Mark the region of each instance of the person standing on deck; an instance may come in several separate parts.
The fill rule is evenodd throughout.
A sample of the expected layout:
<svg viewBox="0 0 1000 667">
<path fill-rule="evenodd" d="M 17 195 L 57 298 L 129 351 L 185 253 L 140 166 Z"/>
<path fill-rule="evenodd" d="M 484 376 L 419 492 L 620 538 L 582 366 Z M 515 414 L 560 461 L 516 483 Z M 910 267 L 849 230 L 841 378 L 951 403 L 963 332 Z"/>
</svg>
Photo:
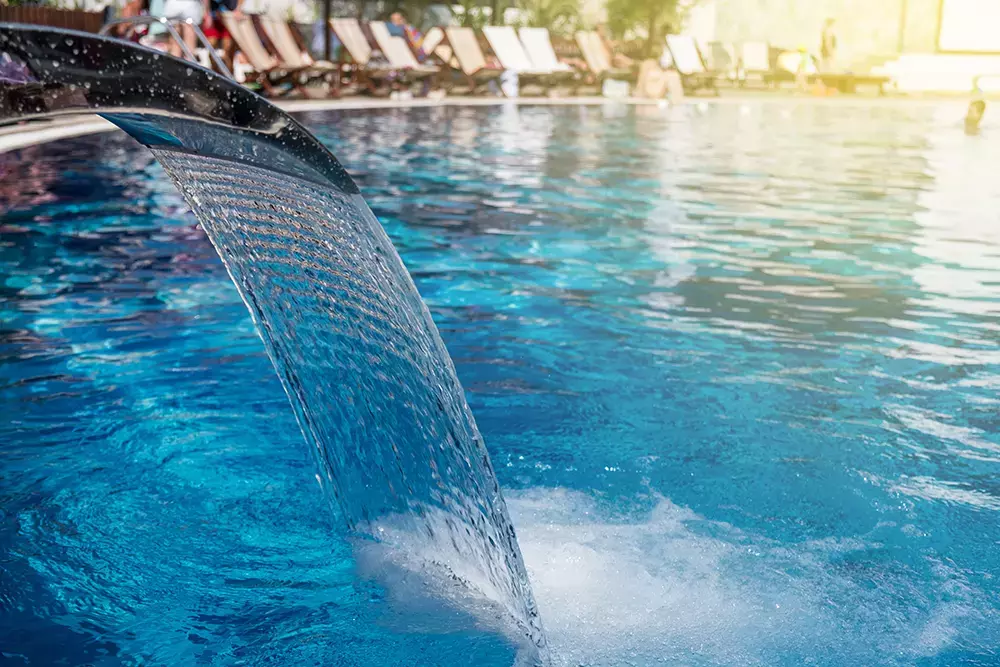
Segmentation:
<svg viewBox="0 0 1000 667">
<path fill-rule="evenodd" d="M 835 31 L 835 18 L 827 18 L 825 22 L 821 35 L 821 43 L 820 52 L 821 58 L 820 71 L 826 73 L 833 73 L 836 69 L 836 59 L 838 44 L 837 37 Z"/>
<path fill-rule="evenodd" d="M 215 48 L 222 50 L 225 63 L 232 71 L 234 64 L 236 45 L 223 20 L 223 13 L 229 13 L 237 20 L 241 20 L 244 16 L 242 10 L 243 0 L 210 0 L 209 4 L 210 10 L 202 25 L 202 30 L 206 37 Z"/>
</svg>

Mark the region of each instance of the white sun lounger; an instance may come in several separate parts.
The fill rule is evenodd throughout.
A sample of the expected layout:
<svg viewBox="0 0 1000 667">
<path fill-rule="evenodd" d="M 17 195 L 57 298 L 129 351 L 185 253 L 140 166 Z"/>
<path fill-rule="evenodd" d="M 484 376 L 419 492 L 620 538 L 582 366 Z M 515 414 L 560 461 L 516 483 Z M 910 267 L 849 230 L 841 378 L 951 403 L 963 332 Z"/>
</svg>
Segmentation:
<svg viewBox="0 0 1000 667">
<path fill-rule="evenodd" d="M 446 37 L 457 62 L 471 89 L 475 89 L 479 86 L 502 75 L 504 70 L 488 66 L 487 62 L 473 30 L 467 27 L 456 27 L 452 26 L 445 29 Z"/>
<path fill-rule="evenodd" d="M 637 73 L 627 69 L 613 68 L 611 55 L 598 34 L 594 31 L 578 31 L 575 35 L 576 42 L 590 70 L 599 81 L 604 78 L 612 78 L 630 80 L 637 78 Z"/>
<path fill-rule="evenodd" d="M 547 74 L 548 72 L 537 70 L 528 55 L 513 28 L 509 26 L 487 26 L 483 28 L 483 32 L 491 48 L 504 68 L 522 74 Z"/>
<path fill-rule="evenodd" d="M 687 91 L 694 91 L 701 88 L 707 89 L 717 94 L 715 75 L 707 69 L 701 54 L 695 41 L 690 35 L 666 35 L 667 48 L 671 57 L 673 66 L 680 75 Z"/>
<path fill-rule="evenodd" d="M 741 64 L 743 68 L 747 73 L 766 74 L 771 72 L 770 55 L 770 45 L 766 42 L 744 42 L 741 46 Z"/>
<path fill-rule="evenodd" d="M 427 55 L 432 55 L 452 69 L 458 69 L 459 65 L 454 55 L 452 47 L 446 37 L 445 31 L 440 27 L 434 26 L 426 34 L 422 42 L 421 47 Z"/>
<path fill-rule="evenodd" d="M 380 49 L 393 68 L 409 72 L 418 77 L 430 76 L 440 71 L 437 67 L 419 64 L 409 45 L 404 38 L 391 35 L 384 22 L 374 21 L 369 23 L 369 27 Z"/>
<path fill-rule="evenodd" d="M 708 72 L 694 38 L 686 35 L 666 35 L 666 41 L 674 66 L 682 76 L 703 75 Z"/>
<path fill-rule="evenodd" d="M 238 19 L 229 12 L 225 12 L 221 14 L 223 22 L 239 49 L 256 72 L 265 75 L 279 67 L 278 61 L 267 51 L 255 29 L 249 16 L 245 16 Z"/>
<path fill-rule="evenodd" d="M 780 78 L 772 67 L 770 57 L 770 44 L 766 42 L 743 42 L 740 47 L 740 64 L 744 78 L 748 80 L 752 78 L 761 81 L 765 84 L 772 85 Z"/>
<path fill-rule="evenodd" d="M 343 45 L 341 52 L 340 63 L 344 64 L 343 53 L 346 51 L 354 65 L 356 82 L 362 86 L 374 92 L 386 79 L 395 75 L 396 69 L 390 66 L 377 66 L 371 61 L 372 49 L 365 34 L 358 20 L 353 18 L 347 19 L 330 19 L 330 25 L 333 32 Z"/>
<path fill-rule="evenodd" d="M 310 55 L 302 51 L 291 30 L 287 23 L 281 20 L 267 17 L 261 17 L 261 23 L 268 37 L 274 46 L 283 64 L 291 69 L 302 70 L 312 70 L 316 72 L 325 72 L 335 69 L 335 65 L 326 61 L 314 61 Z"/>
<path fill-rule="evenodd" d="M 435 27 L 430 28 L 424 36 L 421 47 L 428 55 L 436 52 L 438 46 L 441 45 L 445 37 L 445 32 L 439 27 L 435 26 Z"/>
<path fill-rule="evenodd" d="M 518 32 L 522 44 L 535 69 L 540 71 L 572 73 L 572 68 L 568 65 L 559 61 L 553 48 L 548 30 L 542 27 L 521 27 Z"/>
<path fill-rule="evenodd" d="M 528 85 L 532 84 L 546 86 L 560 82 L 572 75 L 572 71 L 554 70 L 548 68 L 540 69 L 534 64 L 512 26 L 488 26 L 483 28 L 483 32 L 491 48 L 505 70 L 516 72 L 521 85 Z"/>
<path fill-rule="evenodd" d="M 249 16 L 238 18 L 225 11 L 222 15 L 223 22 L 239 49 L 243 53 L 256 75 L 253 79 L 260 85 L 267 96 L 279 96 L 288 92 L 280 89 L 283 84 L 291 84 L 293 89 L 308 95 L 299 76 L 309 68 L 295 67 L 288 63 L 281 62 L 268 52 Z"/>
<path fill-rule="evenodd" d="M 604 55 L 595 43 L 594 38 L 600 39 L 598 35 L 592 31 L 581 31 L 575 32 L 575 39 L 579 48 L 590 71 L 596 76 L 601 77 L 610 67 L 610 62 L 605 59 Z"/>
<path fill-rule="evenodd" d="M 371 48 L 357 19 L 331 19 L 330 22 L 332 30 L 354 62 L 361 67 L 367 66 L 371 55 Z"/>
</svg>

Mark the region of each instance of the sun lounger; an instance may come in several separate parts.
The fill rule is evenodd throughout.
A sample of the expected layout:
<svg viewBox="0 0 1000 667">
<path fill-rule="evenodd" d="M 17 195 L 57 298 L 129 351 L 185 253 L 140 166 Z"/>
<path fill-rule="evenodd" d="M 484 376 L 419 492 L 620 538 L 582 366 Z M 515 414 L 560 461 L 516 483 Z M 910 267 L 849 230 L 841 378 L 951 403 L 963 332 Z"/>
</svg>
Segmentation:
<svg viewBox="0 0 1000 667">
<path fill-rule="evenodd" d="M 320 80 L 334 83 L 332 94 L 338 96 L 340 87 L 340 72 L 338 66 L 328 61 L 315 61 L 305 50 L 289 24 L 282 20 L 266 17 L 260 17 L 260 26 L 268 38 L 281 66 L 294 74 L 294 85 L 303 95 L 312 96 L 319 88 L 307 84 Z M 327 91 L 323 91 L 324 97 Z"/>
<path fill-rule="evenodd" d="M 444 29 L 435 26 L 430 29 L 424 37 L 421 47 L 427 56 L 454 70 L 459 70 L 460 66 L 446 37 Z"/>
<path fill-rule="evenodd" d="M 610 63 L 605 59 L 604 55 L 596 46 L 593 39 L 595 36 L 599 38 L 593 31 L 576 31 L 574 36 L 578 47 L 591 73 L 599 80 L 610 67 Z"/>
<path fill-rule="evenodd" d="M 406 40 L 401 37 L 391 35 L 384 22 L 374 21 L 369 23 L 370 30 L 379 48 L 394 69 L 404 72 L 415 79 L 424 78 L 437 74 L 440 70 L 434 66 L 420 64 L 417 60 Z"/>
<path fill-rule="evenodd" d="M 497 78 L 504 73 L 502 69 L 489 66 L 472 29 L 467 27 L 451 27 L 445 29 L 445 33 L 447 44 L 469 86 L 471 92 Z"/>
<path fill-rule="evenodd" d="M 421 48 L 429 55 L 435 53 L 438 46 L 443 44 L 445 40 L 445 31 L 440 27 L 435 26 L 429 29 L 425 35 L 421 44 Z"/>
<path fill-rule="evenodd" d="M 542 27 L 521 27 L 518 32 L 522 44 L 535 69 L 541 71 L 547 71 L 557 74 L 561 74 L 570 79 L 574 73 L 573 68 L 559 60 L 553 48 L 548 30 Z"/>
<path fill-rule="evenodd" d="M 839 93 L 851 94 L 856 93 L 859 86 L 868 86 L 876 88 L 879 95 L 884 94 L 884 87 L 890 80 L 889 76 L 877 74 L 861 74 L 849 72 L 820 72 L 808 77 L 811 82 L 820 81 L 828 88 L 835 88 Z"/>
<path fill-rule="evenodd" d="M 617 69 L 612 67 L 611 55 L 607 50 L 599 35 L 594 31 L 576 31 L 575 38 L 578 46 L 590 71 L 599 83 L 607 78 L 629 80 L 635 80 L 637 76 L 637 71 L 625 69 Z"/>
<path fill-rule="evenodd" d="M 255 30 L 249 17 L 235 18 L 231 13 L 225 12 L 221 14 L 225 26 L 232 36 L 238 48 L 257 73 L 267 73 L 278 67 L 278 62 L 266 49 Z"/>
<path fill-rule="evenodd" d="M 755 82 L 770 86 L 782 78 L 776 71 L 771 61 L 771 46 L 766 42 L 745 42 L 740 45 L 738 50 L 739 80 L 740 87 Z"/>
<path fill-rule="evenodd" d="M 490 47 L 504 69 L 516 72 L 521 83 L 527 85 L 533 84 L 548 85 L 554 82 L 554 79 L 565 78 L 563 73 L 554 73 L 549 70 L 538 69 L 532 61 L 518 37 L 512 26 L 487 26 L 483 28 L 483 33 Z"/>
<path fill-rule="evenodd" d="M 519 72 L 531 73 L 536 70 L 512 27 L 506 26 L 485 26 L 482 31 L 489 45 L 504 69 Z"/>
<path fill-rule="evenodd" d="M 797 51 L 784 51 L 778 55 L 776 68 L 772 75 L 773 79 L 778 82 L 786 81 L 795 81 L 800 74 L 805 82 L 811 84 L 821 83 L 825 87 L 835 89 L 841 93 L 854 94 L 859 86 L 868 86 L 876 88 L 879 95 L 884 94 L 884 87 L 892 78 L 881 74 L 867 74 L 848 72 L 824 72 L 820 70 L 817 59 L 809 53 Z"/>
<path fill-rule="evenodd" d="M 292 83 L 294 89 L 299 87 L 295 76 L 302 70 L 287 65 L 271 54 L 260 38 L 250 16 L 237 18 L 225 11 L 221 17 L 237 46 L 251 66 L 256 75 L 252 80 L 259 84 L 266 95 L 271 96 L 279 95 L 279 86 L 285 83 Z"/>
<path fill-rule="evenodd" d="M 770 75 L 772 68 L 770 58 L 770 45 L 766 42 L 745 42 L 741 45 L 740 54 L 740 59 L 742 68 L 748 75 L 753 74 L 764 76 Z"/>
<path fill-rule="evenodd" d="M 707 69 L 723 76 L 732 83 L 740 82 L 743 74 L 735 48 L 732 43 L 718 41 L 708 42 L 707 49 L 701 53 L 708 53 L 706 64 Z"/>
<path fill-rule="evenodd" d="M 351 64 L 357 84 L 375 94 L 381 89 L 384 82 L 396 75 L 396 71 L 391 65 L 379 66 L 372 62 L 372 48 L 358 20 L 353 18 L 347 19 L 330 19 L 330 25 L 333 33 L 344 47 L 340 51 L 338 66 L 344 68 Z M 345 55 L 351 60 L 348 64 Z"/>
<path fill-rule="evenodd" d="M 349 19 L 330 19 L 330 27 L 334 34 L 341 43 L 353 62 L 360 67 L 368 66 L 372 49 L 357 19 Z"/>
<path fill-rule="evenodd" d="M 312 70 L 318 72 L 328 72 L 337 68 L 334 64 L 327 61 L 314 61 L 310 55 L 301 49 L 289 25 L 285 22 L 277 19 L 262 17 L 261 23 L 283 65 L 291 69 L 302 70 Z"/>
<path fill-rule="evenodd" d="M 696 43 L 692 37 L 685 35 L 666 35 L 667 48 L 670 54 L 673 66 L 680 75 L 686 92 L 695 92 L 701 89 L 705 89 L 717 95 L 716 74 L 707 68 Z"/>
</svg>

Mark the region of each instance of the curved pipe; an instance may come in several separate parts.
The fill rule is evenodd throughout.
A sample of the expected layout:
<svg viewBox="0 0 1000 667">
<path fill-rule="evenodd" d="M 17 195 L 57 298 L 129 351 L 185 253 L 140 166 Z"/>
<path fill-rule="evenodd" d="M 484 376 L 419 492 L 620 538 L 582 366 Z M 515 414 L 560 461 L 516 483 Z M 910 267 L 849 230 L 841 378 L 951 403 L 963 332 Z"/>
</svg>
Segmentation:
<svg viewBox="0 0 1000 667">
<path fill-rule="evenodd" d="M 134 44 L 92 34 L 27 25 L 0 24 L 0 52 L 13 57 L 16 63 L 5 67 L 13 71 L 19 59 L 25 75 L 22 82 L 8 72 L 0 82 L 0 123 L 71 114 L 96 113 L 108 119 L 149 147 L 167 146 L 282 170 L 310 180 L 329 180 L 336 188 L 357 194 L 356 186 L 333 155 L 302 126 L 274 105 L 233 81 L 195 64 Z M 190 130 L 190 122 L 213 125 L 232 141 L 219 140 L 207 145 L 199 132 Z M 160 116 L 156 133 L 132 124 L 134 115 Z"/>
</svg>

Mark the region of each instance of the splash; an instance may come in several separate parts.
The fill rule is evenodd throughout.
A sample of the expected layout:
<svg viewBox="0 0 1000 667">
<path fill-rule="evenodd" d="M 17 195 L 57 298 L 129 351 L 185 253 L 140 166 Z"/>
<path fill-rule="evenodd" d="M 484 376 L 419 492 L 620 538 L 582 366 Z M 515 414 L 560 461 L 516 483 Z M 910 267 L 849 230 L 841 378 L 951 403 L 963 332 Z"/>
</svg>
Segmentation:
<svg viewBox="0 0 1000 667">
<path fill-rule="evenodd" d="M 582 492 L 542 488 L 506 494 L 538 601 L 545 618 L 553 665 L 560 667 L 680 664 L 690 665 L 865 664 L 905 665 L 946 656 L 960 627 L 973 625 L 987 633 L 996 621 L 980 588 L 947 560 L 913 565 L 928 568 L 926 587 L 912 585 L 913 577 L 893 563 L 876 557 L 888 547 L 873 536 L 851 539 L 827 539 L 788 543 L 749 534 L 658 497 L 650 498 L 648 511 L 621 514 L 610 511 Z"/>
</svg>

